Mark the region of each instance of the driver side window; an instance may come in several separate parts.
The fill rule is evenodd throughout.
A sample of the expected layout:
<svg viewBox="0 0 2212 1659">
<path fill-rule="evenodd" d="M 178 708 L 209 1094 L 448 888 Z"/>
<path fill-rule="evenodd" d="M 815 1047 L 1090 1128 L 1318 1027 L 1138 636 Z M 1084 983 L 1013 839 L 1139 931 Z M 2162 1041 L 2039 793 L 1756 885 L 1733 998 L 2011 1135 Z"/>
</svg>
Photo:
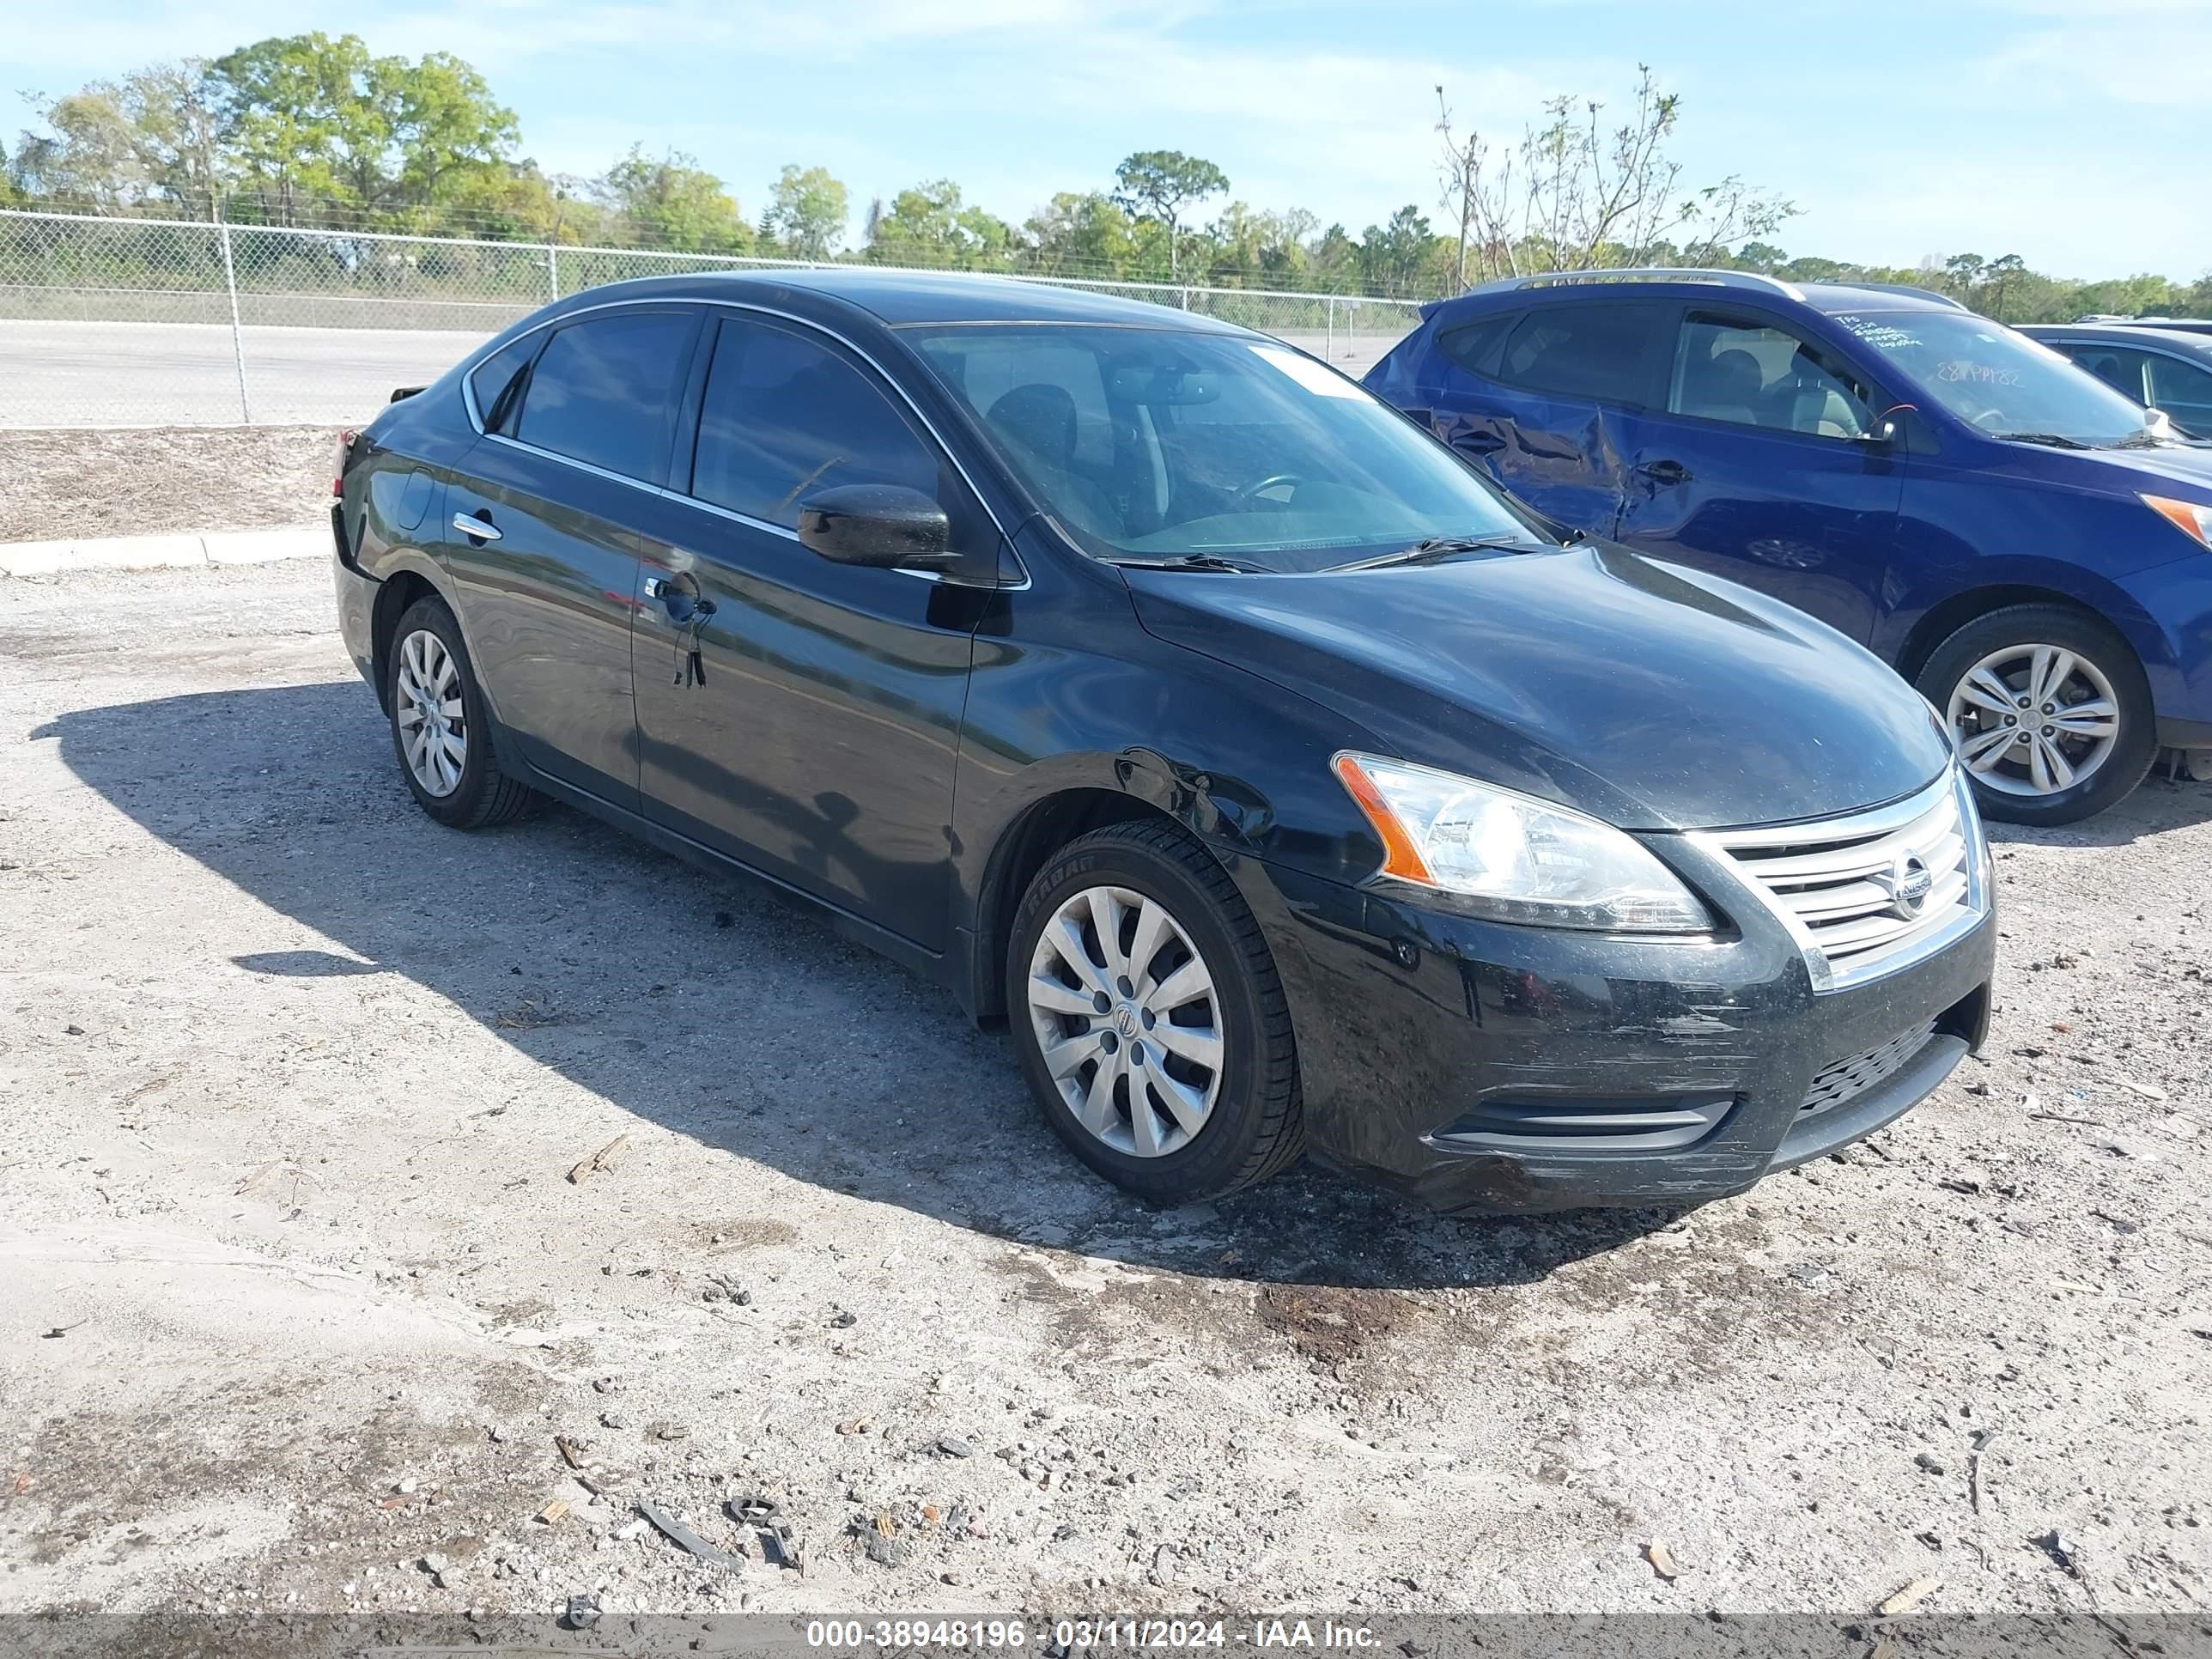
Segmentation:
<svg viewBox="0 0 2212 1659">
<path fill-rule="evenodd" d="M 1683 320 L 1670 379 L 1668 407 L 1670 413 L 1771 430 L 1848 441 L 1863 436 L 1873 422 L 1872 390 L 1863 380 L 1817 347 L 1782 328 L 1763 321 L 1694 312 Z"/>
<path fill-rule="evenodd" d="M 941 499 L 939 459 L 928 442 L 861 371 L 823 343 L 767 322 L 732 317 L 721 320 L 700 409 L 690 493 L 705 501 L 790 530 L 797 526 L 801 501 L 819 489 L 852 484 L 899 484 Z"/>
</svg>

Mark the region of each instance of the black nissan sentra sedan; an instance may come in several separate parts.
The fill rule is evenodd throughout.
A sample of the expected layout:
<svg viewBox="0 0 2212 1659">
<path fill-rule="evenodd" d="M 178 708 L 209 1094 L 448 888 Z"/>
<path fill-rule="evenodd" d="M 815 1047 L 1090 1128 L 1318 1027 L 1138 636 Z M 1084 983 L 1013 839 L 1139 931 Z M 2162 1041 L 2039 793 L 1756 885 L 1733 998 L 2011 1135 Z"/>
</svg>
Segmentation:
<svg viewBox="0 0 2212 1659">
<path fill-rule="evenodd" d="M 332 516 L 344 640 L 386 708 L 401 773 L 430 818 L 474 830 L 550 795 L 696 860 L 758 878 L 951 990 L 979 1021 L 1002 1021 L 1048 1121 L 1092 1170 L 1155 1202 L 1218 1194 L 1310 1155 L 1438 1208 L 1522 1210 L 1709 1199 L 1867 1134 L 1928 1095 L 1985 1033 L 1995 938 L 1987 848 L 1949 743 L 1927 702 L 1867 652 L 1800 612 L 1731 583 L 1560 533 L 1349 380 L 1279 341 L 1184 313 L 1000 278 L 922 278 L 850 270 L 660 278 L 591 290 L 536 313 L 347 444 Z"/>
</svg>

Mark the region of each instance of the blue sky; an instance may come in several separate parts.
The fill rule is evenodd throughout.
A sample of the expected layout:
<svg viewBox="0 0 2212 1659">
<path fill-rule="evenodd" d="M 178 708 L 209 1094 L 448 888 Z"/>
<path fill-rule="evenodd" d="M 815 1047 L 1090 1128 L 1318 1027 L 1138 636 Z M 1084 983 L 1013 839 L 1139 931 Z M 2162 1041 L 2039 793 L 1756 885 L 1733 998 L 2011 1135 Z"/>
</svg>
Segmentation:
<svg viewBox="0 0 2212 1659">
<path fill-rule="evenodd" d="M 521 118 L 525 149 L 551 171 L 598 172 L 634 141 L 690 151 L 729 183 L 750 217 L 782 163 L 825 164 L 850 185 L 856 206 L 927 177 L 951 176 L 973 200 L 1018 222 L 1056 190 L 1103 186 L 1131 149 L 1177 148 L 1213 159 L 1254 206 L 1304 205 L 1358 232 L 1409 201 L 1437 218 L 1433 86 L 1444 82 L 1461 118 L 1511 137 L 1548 93 L 1572 91 L 1620 102 L 1645 61 L 1685 100 L 1677 152 L 1691 183 L 1736 173 L 1794 198 L 1803 210 L 1775 240 L 1790 251 L 1909 264 L 1944 252 L 2021 252 L 2038 269 L 2084 277 L 2149 270 L 2190 280 L 2212 268 L 2212 221 L 2203 187 L 2212 162 L 2212 0 L 1682 0 L 1240 3 L 1197 0 L 80 0 L 39 8 L 15 0 L 0 41 L 0 131 L 27 119 L 19 88 L 58 92 L 156 58 L 218 52 L 267 33 L 354 29 L 380 52 L 453 51 L 477 64 Z"/>
</svg>

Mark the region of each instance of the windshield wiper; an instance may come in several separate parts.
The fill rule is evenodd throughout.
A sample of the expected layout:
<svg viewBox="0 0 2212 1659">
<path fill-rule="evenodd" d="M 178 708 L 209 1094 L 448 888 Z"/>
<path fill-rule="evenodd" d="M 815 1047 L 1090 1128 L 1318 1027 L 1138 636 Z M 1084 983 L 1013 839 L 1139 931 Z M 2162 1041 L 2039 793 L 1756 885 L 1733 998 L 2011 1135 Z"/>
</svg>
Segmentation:
<svg viewBox="0 0 2212 1659">
<path fill-rule="evenodd" d="M 2067 449 L 2085 450 L 2095 447 L 2080 440 L 2063 434 L 2045 432 L 2001 432 L 1994 434 L 2001 440 L 2035 444 Z"/>
<path fill-rule="evenodd" d="M 1486 550 L 1544 551 L 1548 544 L 1519 536 L 1505 534 L 1481 537 L 1449 537 L 1429 538 L 1393 552 L 1331 568 L 1336 571 L 1355 571 L 1413 563 L 1462 552 Z"/>
<path fill-rule="evenodd" d="M 1237 560 L 1210 554 L 1192 554 L 1167 559 L 1118 558 L 1104 561 L 1119 568 L 1148 569 L 1171 569 L 1243 574 L 1273 574 L 1267 567 L 1248 561 Z"/>
</svg>

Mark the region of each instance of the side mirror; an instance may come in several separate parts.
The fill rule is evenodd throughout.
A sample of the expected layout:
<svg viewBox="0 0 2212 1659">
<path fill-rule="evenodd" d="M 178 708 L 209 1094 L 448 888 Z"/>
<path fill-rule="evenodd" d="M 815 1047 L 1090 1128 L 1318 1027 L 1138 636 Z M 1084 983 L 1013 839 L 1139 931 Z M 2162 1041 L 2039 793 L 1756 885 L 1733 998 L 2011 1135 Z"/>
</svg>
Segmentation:
<svg viewBox="0 0 2212 1659">
<path fill-rule="evenodd" d="M 843 564 L 884 568 L 940 569 L 954 563 L 958 556 L 949 549 L 950 528 L 947 514 L 932 497 L 902 485 L 844 485 L 818 491 L 800 502 L 797 532 L 800 543 L 821 557 Z"/>
<path fill-rule="evenodd" d="M 1917 406 L 1908 404 L 1899 404 L 1890 407 L 1875 416 L 1867 429 L 1859 435 L 1859 441 L 1878 446 L 1886 446 L 1899 440 L 1904 433 L 1903 415 L 1915 410 Z"/>
<path fill-rule="evenodd" d="M 2154 408 L 2146 409 L 2145 429 L 2148 436 L 2158 439 L 2170 439 L 2176 436 L 2176 429 L 2170 416 L 2164 410 Z"/>
</svg>

